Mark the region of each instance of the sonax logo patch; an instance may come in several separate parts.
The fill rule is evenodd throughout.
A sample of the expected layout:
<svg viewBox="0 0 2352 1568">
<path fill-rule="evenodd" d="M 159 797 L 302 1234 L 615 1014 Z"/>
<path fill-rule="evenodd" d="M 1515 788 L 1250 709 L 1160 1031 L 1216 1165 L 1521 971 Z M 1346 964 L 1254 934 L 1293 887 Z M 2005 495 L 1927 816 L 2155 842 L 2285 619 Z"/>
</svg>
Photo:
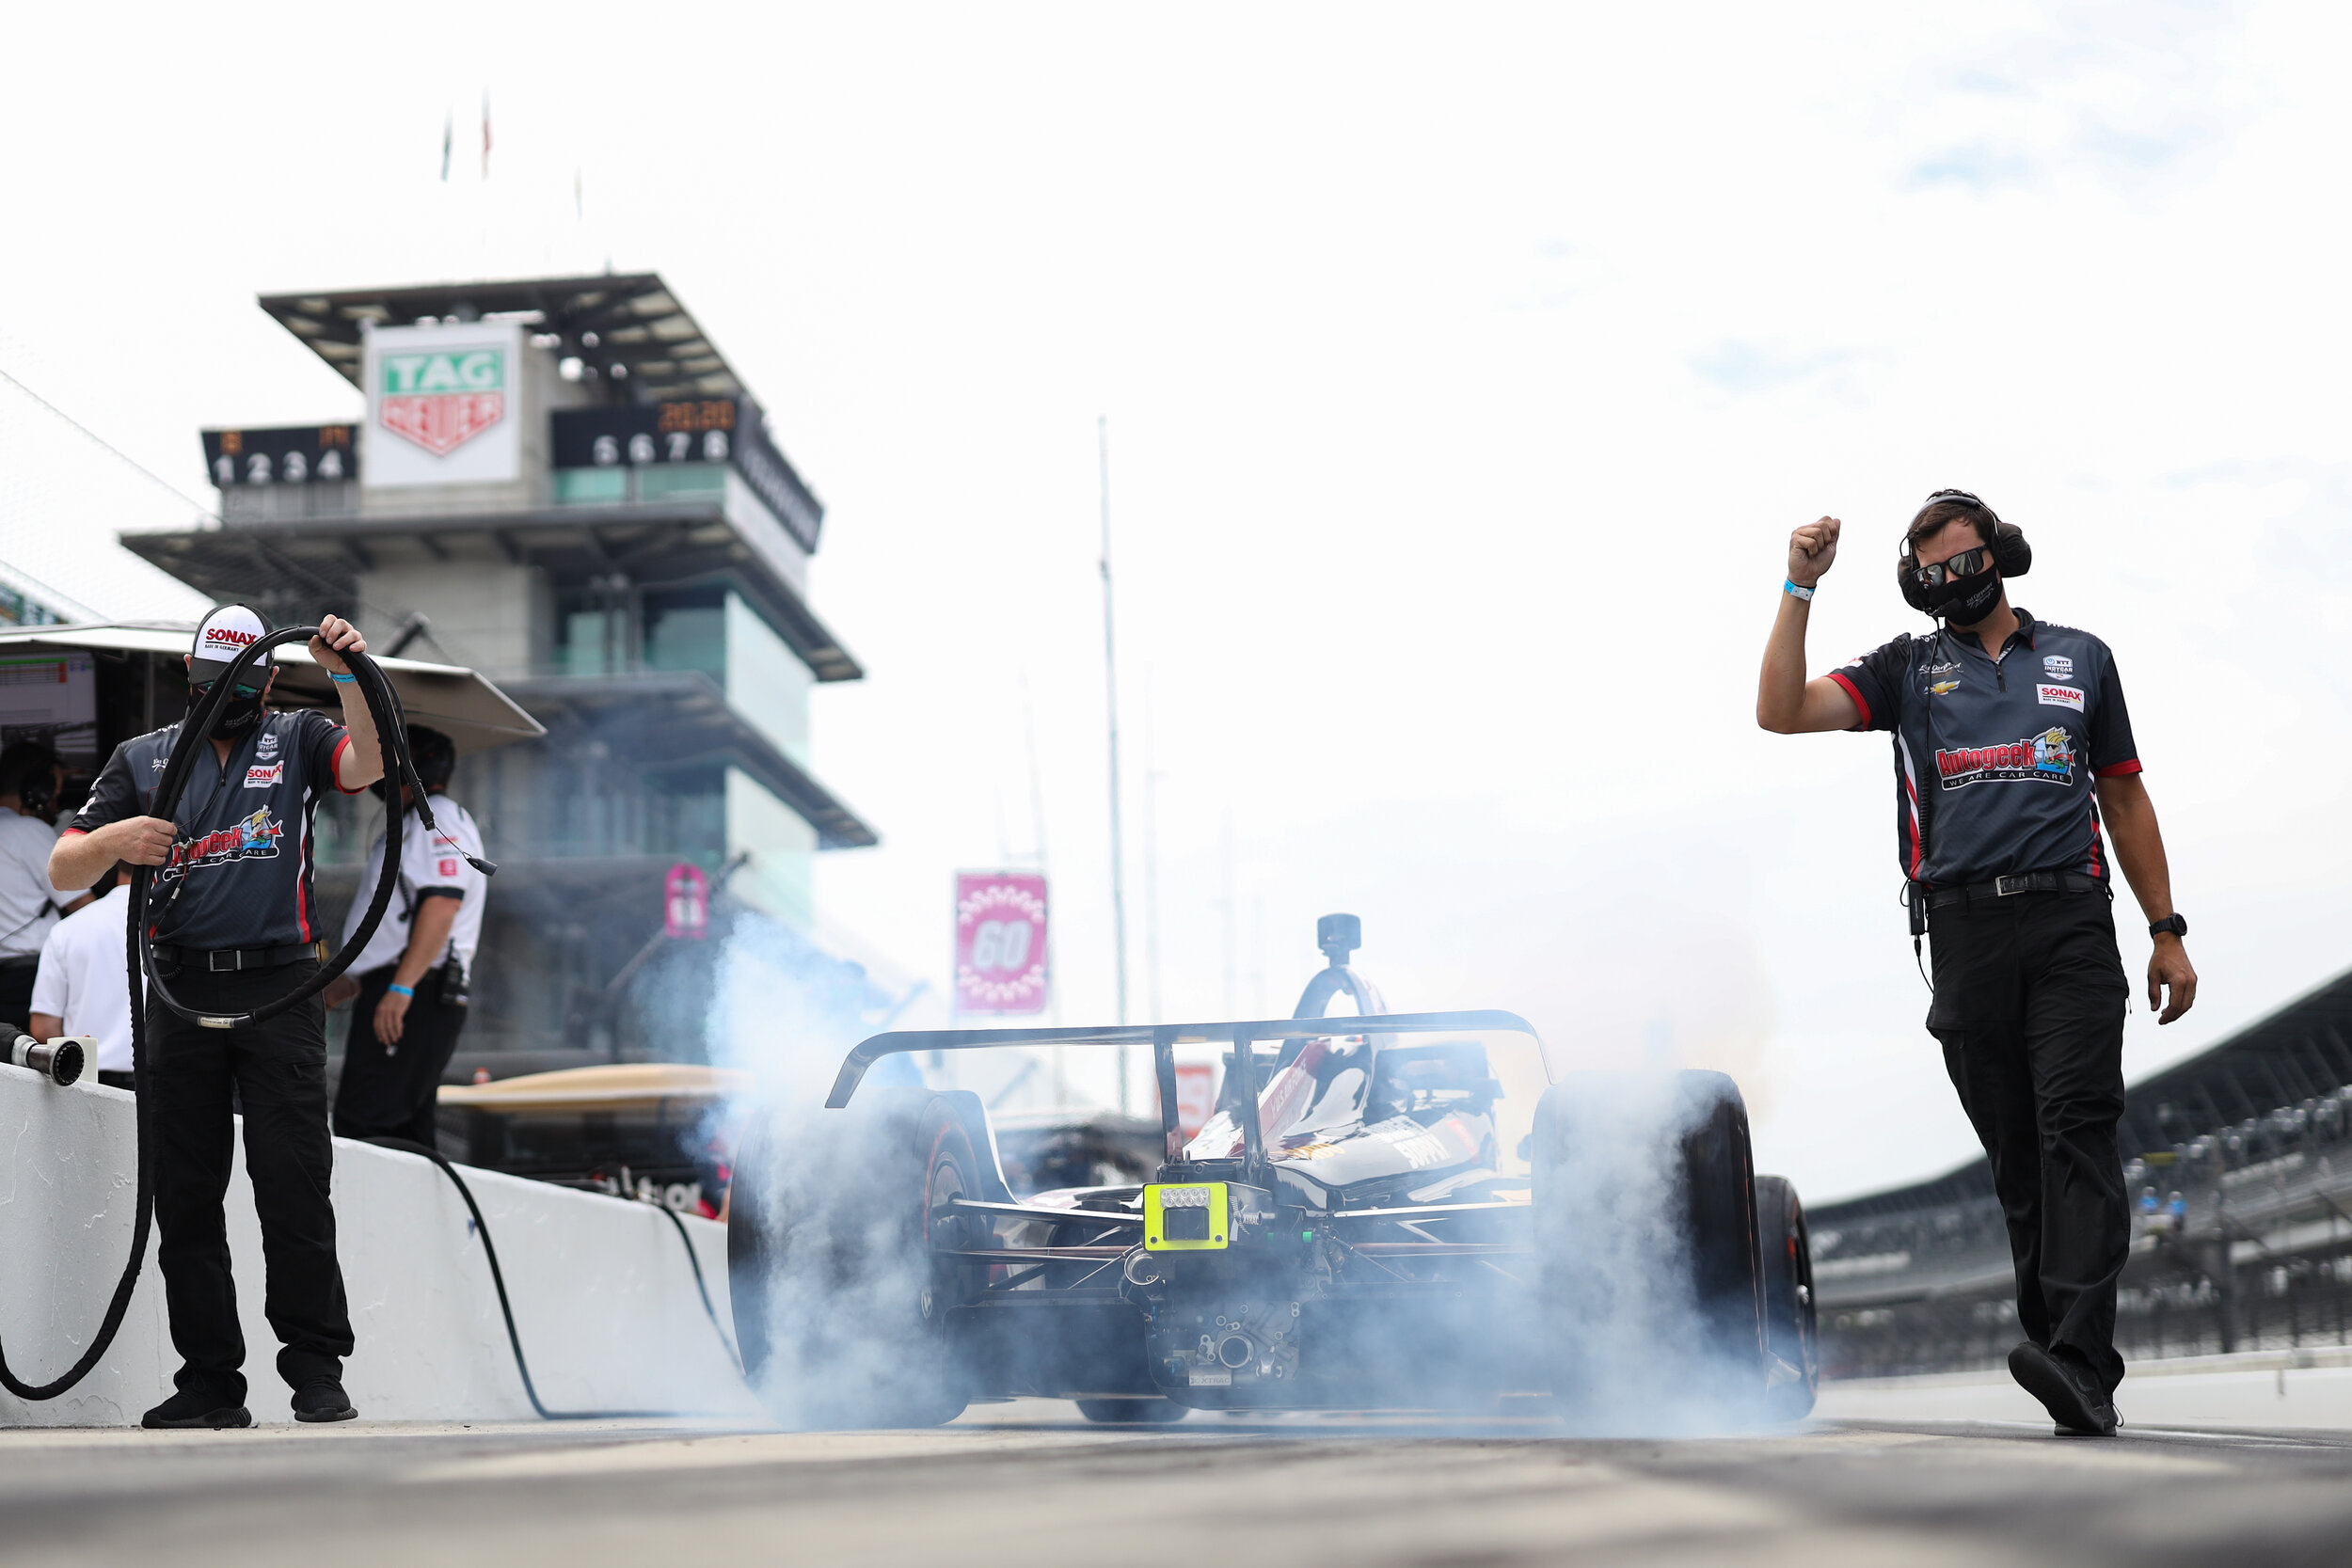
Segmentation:
<svg viewBox="0 0 2352 1568">
<path fill-rule="evenodd" d="M 249 766 L 243 786 L 247 789 L 274 787 L 281 781 L 284 764 L 280 762 Z"/>
<path fill-rule="evenodd" d="M 2079 713 L 2084 711 L 2085 695 L 2081 689 L 2044 682 L 2037 686 L 2039 705 L 2068 708 Z"/>
</svg>

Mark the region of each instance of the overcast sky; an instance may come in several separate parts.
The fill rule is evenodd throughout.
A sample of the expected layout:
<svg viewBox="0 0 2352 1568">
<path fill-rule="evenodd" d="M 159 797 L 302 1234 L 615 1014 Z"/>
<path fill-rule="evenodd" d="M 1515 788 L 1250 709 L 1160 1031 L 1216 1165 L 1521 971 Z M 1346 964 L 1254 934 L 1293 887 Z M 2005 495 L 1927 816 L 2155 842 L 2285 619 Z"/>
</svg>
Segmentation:
<svg viewBox="0 0 2352 1568">
<path fill-rule="evenodd" d="M 1131 973 L 1138 1017 L 1152 996 L 1144 881 L 1156 860 L 1162 1016 L 1287 1012 L 1327 910 L 1364 917 L 1364 964 L 1396 1006 L 1509 1006 L 1591 1062 L 1675 1054 L 1739 1071 L 1757 1116 L 1759 1159 L 1821 1199 L 1940 1171 L 1974 1151 L 1931 1039 L 1900 911 L 1886 738 L 1759 734 L 1752 689 L 1791 526 L 1834 512 L 1848 543 L 1814 610 L 1816 671 L 1925 623 L 1899 602 L 1889 557 L 1917 498 L 1943 484 L 1978 489 L 2033 539 L 2039 565 L 2013 598 L 2115 646 L 2204 988 L 2196 1012 L 2161 1033 L 2136 1008 L 2125 1059 L 2137 1077 L 2317 984 L 2346 962 L 2347 564 L 2343 7 L 2137 3 L 2112 6 L 1586 8 L 1026 7 L 198 8 L 138 23 L 56 7 L 20 19 L 0 71 L 0 125 L 12 150 L 0 364 L 206 505 L 198 427 L 354 416 L 358 396 L 252 305 L 262 291 L 614 268 L 660 270 L 722 346 L 830 509 L 816 604 L 872 673 L 817 698 L 819 771 L 883 833 L 882 849 L 824 858 L 818 895 L 843 946 L 945 988 L 951 870 L 1034 856 L 1041 798 L 1066 1022 L 1112 1010 L 1094 419 L 1108 415 L 1127 742 Z M 185 526 L 191 507 L 108 461 L 0 385 L 0 562 L 105 614 L 189 612 L 192 599 L 111 544 L 118 529 Z M 2148 948 L 2128 900 L 2118 917 L 2135 975 Z M 484 91 L 495 147 L 480 178 Z"/>
</svg>

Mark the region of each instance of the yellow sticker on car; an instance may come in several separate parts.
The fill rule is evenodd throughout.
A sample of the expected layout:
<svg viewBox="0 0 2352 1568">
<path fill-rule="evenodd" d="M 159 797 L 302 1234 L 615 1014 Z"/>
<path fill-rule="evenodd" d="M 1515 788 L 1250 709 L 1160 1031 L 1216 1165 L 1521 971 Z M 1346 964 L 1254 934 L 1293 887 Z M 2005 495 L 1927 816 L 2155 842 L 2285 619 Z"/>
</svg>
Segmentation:
<svg viewBox="0 0 2352 1568">
<path fill-rule="evenodd" d="M 1230 1209 L 1227 1184 L 1222 1182 L 1168 1183 L 1147 1185 L 1144 1190 L 1145 1246 L 1149 1251 L 1217 1250 L 1230 1245 Z"/>
</svg>

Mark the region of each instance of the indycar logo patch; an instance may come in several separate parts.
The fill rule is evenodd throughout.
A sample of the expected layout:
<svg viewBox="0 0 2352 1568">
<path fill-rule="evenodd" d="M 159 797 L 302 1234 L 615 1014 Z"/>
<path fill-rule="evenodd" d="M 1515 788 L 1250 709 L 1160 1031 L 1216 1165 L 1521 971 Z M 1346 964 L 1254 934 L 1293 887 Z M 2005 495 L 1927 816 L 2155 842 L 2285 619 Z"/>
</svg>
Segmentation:
<svg viewBox="0 0 2352 1568">
<path fill-rule="evenodd" d="M 2050 655 L 2043 657 L 2044 672 L 2051 679 L 2063 681 L 2070 678 L 2073 673 L 2074 663 L 2070 657 L 2059 655 Z"/>
<path fill-rule="evenodd" d="M 284 828 L 266 805 L 229 828 L 175 844 L 158 879 L 168 880 L 184 875 L 191 868 L 247 860 L 277 858 Z"/>
<path fill-rule="evenodd" d="M 279 736 L 275 729 L 264 731 L 258 743 L 256 752 L 257 759 L 266 763 L 277 757 L 279 748 Z"/>
<path fill-rule="evenodd" d="M 2073 778 L 2074 760 L 2073 743 L 2064 729 L 2054 726 L 2042 734 L 2013 742 L 1988 747 L 1936 751 L 1935 757 L 1943 789 L 1957 789 L 1979 782 L 2036 781 L 2065 784 Z"/>
</svg>

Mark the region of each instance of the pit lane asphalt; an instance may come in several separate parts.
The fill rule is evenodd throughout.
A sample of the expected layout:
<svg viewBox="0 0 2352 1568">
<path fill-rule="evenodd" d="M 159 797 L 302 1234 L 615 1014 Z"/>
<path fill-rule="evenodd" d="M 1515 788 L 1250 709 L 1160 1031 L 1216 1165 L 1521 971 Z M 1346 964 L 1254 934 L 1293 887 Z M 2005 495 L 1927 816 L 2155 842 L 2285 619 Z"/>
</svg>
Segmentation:
<svg viewBox="0 0 2352 1568">
<path fill-rule="evenodd" d="M 1199 1415 L 1171 1429 L 1091 1428 L 1062 1403 L 987 1405 L 939 1431 L 818 1434 L 724 1430 L 691 1422 L 437 1426 L 366 1423 L 192 1434 L 102 1430 L 0 1432 L 0 1562 L 13 1565 L 421 1563 L 533 1568 L 541 1564 L 1821 1564 L 2343 1562 L 2352 1537 L 2352 1433 L 2131 1429 L 2113 1442 L 2053 1439 L 2044 1425 L 1820 1423 L 1763 1435 L 1684 1440 L 1581 1440 L 1530 1422 L 1446 1427 L 1339 1418 L 1253 1422 Z"/>
</svg>

